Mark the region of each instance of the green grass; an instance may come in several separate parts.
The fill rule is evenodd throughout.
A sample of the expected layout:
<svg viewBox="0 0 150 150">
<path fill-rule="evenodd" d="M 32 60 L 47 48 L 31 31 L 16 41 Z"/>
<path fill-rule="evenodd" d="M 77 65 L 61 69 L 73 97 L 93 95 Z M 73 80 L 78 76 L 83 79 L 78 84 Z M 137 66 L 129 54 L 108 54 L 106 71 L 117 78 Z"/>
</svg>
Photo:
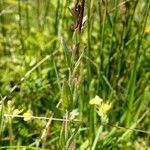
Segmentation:
<svg viewBox="0 0 150 150">
<path fill-rule="evenodd" d="M 37 0 L 30 1 L 1 0 L 0 5 L 0 100 L 0 149 L 36 149 L 63 149 L 72 150 L 76 149 L 85 150 L 95 150 L 100 149 L 105 150 L 128 149 L 135 150 L 150 149 L 149 125 L 150 121 L 150 71 L 149 67 L 150 59 L 150 0 L 101 0 L 97 1 L 91 0 L 85 0 L 83 22 L 81 32 L 77 29 L 73 31 L 72 28 L 77 22 L 77 18 L 72 9 L 77 1 L 65 0 L 57 0 L 53 1 L 47 0 L 43 1 Z M 94 106 L 89 104 L 89 101 L 97 95 L 102 99 L 102 104 Z M 111 110 L 105 112 L 104 107 L 107 103 L 112 104 Z M 110 119 L 102 118 L 106 115 Z M 7 114 L 12 115 L 10 118 Z M 79 4 L 83 1 L 79 0 Z"/>
</svg>

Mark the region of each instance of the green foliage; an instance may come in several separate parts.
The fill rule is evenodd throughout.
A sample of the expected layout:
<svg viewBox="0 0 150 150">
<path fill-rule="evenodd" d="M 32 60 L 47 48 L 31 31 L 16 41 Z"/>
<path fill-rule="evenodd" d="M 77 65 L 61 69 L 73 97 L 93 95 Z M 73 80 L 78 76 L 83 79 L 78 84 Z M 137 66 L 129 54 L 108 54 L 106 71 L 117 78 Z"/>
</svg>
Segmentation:
<svg viewBox="0 0 150 150">
<path fill-rule="evenodd" d="M 83 150 L 92 149 L 101 149 L 105 150 L 118 149 L 149 149 L 149 126 L 150 118 L 149 114 L 150 94 L 150 12 L 150 0 L 144 0 L 126 1 L 118 0 L 85 0 L 85 4 L 83 22 L 81 32 L 77 29 L 71 30 L 78 22 L 80 15 L 74 17 L 74 11 L 80 12 L 79 6 L 84 0 L 77 0 L 73 1 L 69 0 L 46 0 L 42 1 L 38 0 L 17 0 L 1 0 L 0 3 L 0 102 L 0 149 L 68 149 L 72 150 L 79 149 Z M 90 100 L 94 100 L 95 107 L 90 105 Z M 78 7 L 74 6 L 78 1 Z"/>
</svg>

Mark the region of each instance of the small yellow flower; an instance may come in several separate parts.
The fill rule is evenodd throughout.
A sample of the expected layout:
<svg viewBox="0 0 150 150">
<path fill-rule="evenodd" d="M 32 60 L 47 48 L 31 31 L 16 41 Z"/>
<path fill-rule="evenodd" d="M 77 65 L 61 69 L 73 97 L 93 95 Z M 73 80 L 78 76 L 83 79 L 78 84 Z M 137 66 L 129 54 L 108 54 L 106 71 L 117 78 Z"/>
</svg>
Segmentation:
<svg viewBox="0 0 150 150">
<path fill-rule="evenodd" d="M 150 25 L 148 25 L 147 27 L 146 25 L 145 32 L 146 33 L 150 33 Z"/>
<path fill-rule="evenodd" d="M 24 118 L 24 121 L 30 121 L 32 119 L 32 115 L 33 115 L 31 110 L 29 110 L 23 114 Z"/>
<path fill-rule="evenodd" d="M 112 104 L 110 103 L 111 104 L 107 103 L 102 103 L 101 107 L 99 108 L 99 112 L 102 114 L 106 114 L 111 107 Z"/>
<path fill-rule="evenodd" d="M 13 111 L 13 115 L 17 115 L 21 113 L 23 110 L 23 109 L 18 110 L 20 109 L 16 109 Z"/>
<path fill-rule="evenodd" d="M 12 107 L 13 105 L 14 104 L 12 100 L 9 100 L 7 103 L 8 108 L 9 107 Z"/>
<path fill-rule="evenodd" d="M 94 96 L 96 97 L 89 101 L 91 102 L 88 102 L 92 105 L 96 105 L 97 107 L 97 112 L 100 117 L 101 117 L 101 121 L 104 123 L 107 123 L 108 121 L 107 113 L 110 109 L 112 105 L 112 103 L 106 103 L 102 100 L 104 99 L 102 99 L 98 96 Z"/>
<path fill-rule="evenodd" d="M 100 106 L 102 104 L 103 100 L 104 99 L 102 99 L 98 96 L 96 94 L 95 98 L 91 99 L 89 103 L 89 104 L 93 105 L 97 105 Z"/>
</svg>

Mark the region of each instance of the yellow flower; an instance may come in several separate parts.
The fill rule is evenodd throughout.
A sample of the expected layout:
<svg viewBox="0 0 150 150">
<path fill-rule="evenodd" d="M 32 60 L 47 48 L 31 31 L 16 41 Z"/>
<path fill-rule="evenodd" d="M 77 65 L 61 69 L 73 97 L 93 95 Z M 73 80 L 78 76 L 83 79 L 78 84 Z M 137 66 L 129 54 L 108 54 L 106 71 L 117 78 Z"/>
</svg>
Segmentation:
<svg viewBox="0 0 150 150">
<path fill-rule="evenodd" d="M 94 96 L 96 97 L 89 101 L 91 102 L 88 102 L 92 105 L 96 105 L 97 107 L 97 112 L 98 114 L 101 118 L 102 123 L 107 123 L 108 121 L 107 113 L 110 109 L 112 105 L 112 103 L 106 103 L 102 100 L 104 99 L 102 99 L 98 96 Z"/>
<path fill-rule="evenodd" d="M 107 114 L 108 110 L 110 109 L 112 104 L 110 103 L 111 104 L 107 103 L 101 103 L 103 104 L 99 107 L 98 112 L 101 114 Z"/>
<path fill-rule="evenodd" d="M 146 25 L 145 32 L 146 33 L 150 33 L 150 25 L 148 25 L 147 27 Z"/>
<path fill-rule="evenodd" d="M 32 118 L 32 112 L 33 111 L 29 110 L 23 114 L 24 118 L 24 121 L 30 121 Z"/>
<path fill-rule="evenodd" d="M 97 105 L 100 106 L 102 104 L 103 100 L 104 99 L 102 99 L 98 96 L 96 94 L 95 98 L 91 99 L 89 103 L 89 104 L 93 105 Z"/>
<path fill-rule="evenodd" d="M 23 110 L 23 109 L 18 110 L 20 109 L 16 109 L 13 111 L 13 115 L 17 115 L 21 113 Z"/>
</svg>

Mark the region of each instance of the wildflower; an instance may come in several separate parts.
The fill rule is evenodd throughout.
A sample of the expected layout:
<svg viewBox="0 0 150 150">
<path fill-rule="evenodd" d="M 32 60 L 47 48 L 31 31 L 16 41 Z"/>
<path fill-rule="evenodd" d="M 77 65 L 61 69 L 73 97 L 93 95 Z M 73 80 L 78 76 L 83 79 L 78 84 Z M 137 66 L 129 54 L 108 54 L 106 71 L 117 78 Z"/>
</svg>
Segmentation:
<svg viewBox="0 0 150 150">
<path fill-rule="evenodd" d="M 99 107 L 97 112 L 98 114 L 101 118 L 102 123 L 108 123 L 108 118 L 107 113 L 110 109 L 112 104 L 110 103 L 111 104 L 107 103 L 101 103 L 103 104 Z"/>
<path fill-rule="evenodd" d="M 112 104 L 111 103 L 109 104 L 110 103 L 105 103 L 103 102 L 101 106 L 100 108 L 99 106 L 98 113 L 100 116 L 103 115 L 107 114 L 108 110 L 110 109 Z"/>
<path fill-rule="evenodd" d="M 20 109 L 15 109 L 14 108 L 13 115 L 17 115 L 19 114 L 24 110 L 22 109 L 18 110 Z"/>
<path fill-rule="evenodd" d="M 147 27 L 146 25 L 145 32 L 146 33 L 150 33 L 150 25 L 148 25 Z"/>
<path fill-rule="evenodd" d="M 32 118 L 32 112 L 33 111 L 29 110 L 23 114 L 24 118 L 24 121 L 30 121 Z"/>
<path fill-rule="evenodd" d="M 102 123 L 107 123 L 108 122 L 108 118 L 107 113 L 110 109 L 112 105 L 111 103 L 106 103 L 102 100 L 104 99 L 102 99 L 98 96 L 95 96 L 95 98 L 91 99 L 89 103 L 89 104 L 94 105 L 96 105 L 98 115 L 102 118 L 101 119 Z"/>
<path fill-rule="evenodd" d="M 10 99 L 7 103 L 7 107 L 12 109 L 13 107 L 14 109 L 14 102 L 11 100 Z"/>
<path fill-rule="evenodd" d="M 92 105 L 101 105 L 101 104 L 103 101 L 100 97 L 96 95 L 95 98 L 91 99 L 89 103 Z"/>
</svg>

